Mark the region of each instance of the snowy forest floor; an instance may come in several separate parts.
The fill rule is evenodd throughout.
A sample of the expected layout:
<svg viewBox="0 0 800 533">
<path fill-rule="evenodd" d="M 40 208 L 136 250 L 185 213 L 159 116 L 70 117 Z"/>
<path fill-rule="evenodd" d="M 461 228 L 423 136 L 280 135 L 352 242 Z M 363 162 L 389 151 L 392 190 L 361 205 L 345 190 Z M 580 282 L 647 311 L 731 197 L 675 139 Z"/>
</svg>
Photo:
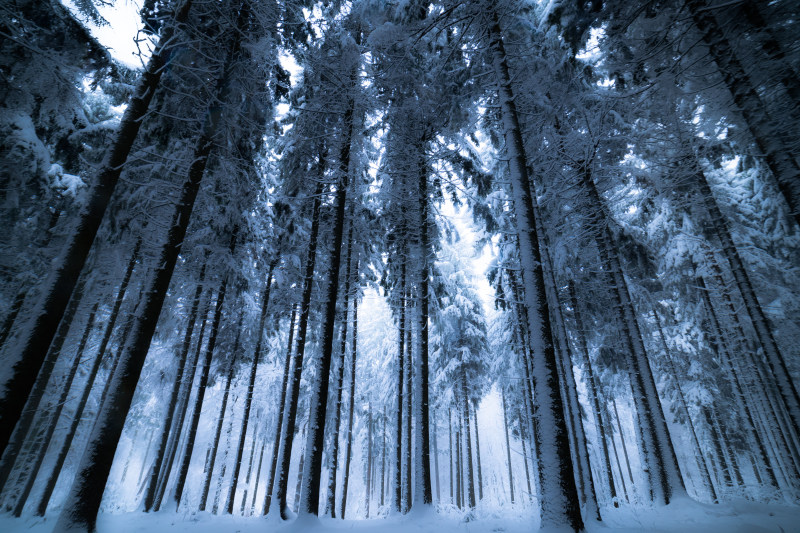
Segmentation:
<svg viewBox="0 0 800 533">
<path fill-rule="evenodd" d="M 264 533 L 296 533 L 353 531 L 361 533 L 528 533 L 535 529 L 538 521 L 531 509 L 512 510 L 506 509 L 467 520 L 461 515 L 442 513 L 412 513 L 406 516 L 392 516 L 367 520 L 306 519 L 282 522 L 270 518 L 215 515 L 208 513 L 141 513 L 101 514 L 97 523 L 99 533 Z M 710 505 L 689 501 L 674 503 L 667 507 L 652 509 L 625 507 L 618 509 L 603 509 L 604 522 L 587 524 L 587 532 L 620 533 L 649 532 L 755 533 L 778 532 L 783 533 L 800 532 L 800 507 L 761 504 L 745 501 L 728 502 L 721 505 Z M 0 517 L 0 531 L 7 533 L 49 533 L 55 525 L 55 516 L 48 519 L 36 518 L 11 518 L 7 516 Z"/>
</svg>

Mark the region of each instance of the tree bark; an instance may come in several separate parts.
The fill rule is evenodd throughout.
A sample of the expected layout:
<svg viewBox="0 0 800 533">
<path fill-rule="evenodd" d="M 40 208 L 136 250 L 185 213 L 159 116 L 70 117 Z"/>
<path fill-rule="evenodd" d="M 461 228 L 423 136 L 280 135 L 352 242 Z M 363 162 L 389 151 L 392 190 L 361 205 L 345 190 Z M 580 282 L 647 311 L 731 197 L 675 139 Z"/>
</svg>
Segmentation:
<svg viewBox="0 0 800 533">
<path fill-rule="evenodd" d="M 10 422 L 11 427 L 6 427 L 0 423 L 0 453 L 2 457 L 0 464 L 0 492 L 4 489 L 6 483 L 16 461 L 19 456 L 45 393 L 49 380 L 59 358 L 61 350 L 80 304 L 85 291 L 86 276 L 82 276 L 78 283 L 58 327 L 58 331 L 49 347 L 48 353 L 36 377 L 34 385 L 26 401 L 24 399 L 25 408 L 16 422 L 16 427 Z M 3 441 L 2 432 L 13 430 L 10 441 Z M 2 444 L 7 444 L 4 452 Z"/>
<path fill-rule="evenodd" d="M 406 296 L 406 256 L 401 257 L 400 288 L 399 321 L 398 328 L 397 388 L 396 435 L 394 494 L 394 504 L 396 513 L 403 512 L 402 498 L 403 460 L 402 452 L 403 444 L 403 416 L 404 398 L 403 391 L 405 383 L 404 375 L 405 367 L 405 360 Z"/>
<path fill-rule="evenodd" d="M 244 315 L 242 310 L 236 328 L 236 335 L 228 368 L 222 400 L 215 430 L 214 439 L 211 445 L 209 456 L 209 461 L 204 482 L 199 505 L 199 511 L 205 511 L 218 450 L 227 404 L 229 399 L 231 383 L 235 372 L 238 355 Z M 225 286 L 223 281 L 223 286 L 220 291 L 217 302 L 217 307 L 215 311 L 215 326 L 221 309 L 221 300 Z M 182 490 L 182 485 L 176 489 L 176 497 Z M 215 338 L 216 332 L 216 328 L 212 328 L 212 338 Z M 191 456 L 187 452 L 184 457 L 184 463 L 186 462 L 186 458 Z M 195 414 L 199 416 L 199 411 L 196 409 Z M 179 476 L 179 479 L 185 479 L 185 476 Z M 203 388 L 199 388 L 198 391 L 203 390 Z M 189 432 L 192 435 L 196 432 Z"/>
<path fill-rule="evenodd" d="M 593 409 L 593 419 L 599 447 L 602 448 L 604 463 L 604 473 L 607 480 L 611 499 L 615 507 L 619 506 L 607 442 L 604 428 L 601 417 L 602 413 L 597 391 L 597 386 L 588 348 L 583 320 L 578 303 L 574 282 L 570 280 L 569 285 L 570 301 L 576 326 L 576 331 L 581 354 L 586 362 L 587 377 L 586 382 L 589 395 Z"/>
<path fill-rule="evenodd" d="M 513 470 L 512 466 L 510 445 L 508 420 L 507 415 L 507 410 L 504 390 L 501 388 L 501 393 L 503 413 L 503 421 L 505 432 L 508 472 L 509 481 L 510 497 L 511 504 L 513 505 L 515 501 L 514 492 Z"/>
<path fill-rule="evenodd" d="M 571 461 L 562 399 L 559 394 L 556 356 L 553 345 L 538 238 L 535 231 L 534 202 L 521 129 L 498 16 L 496 12 L 492 12 L 488 35 L 492 52 L 507 154 L 509 161 L 514 202 L 515 220 L 519 244 L 526 305 L 534 360 L 534 373 L 536 382 L 535 413 L 535 441 L 540 460 L 538 471 L 542 527 L 570 527 L 577 532 L 583 529 L 579 500 Z"/>
<path fill-rule="evenodd" d="M 284 414 L 292 353 L 293 341 L 296 317 L 297 313 L 297 304 L 292 305 L 292 311 L 289 324 L 289 332 L 285 358 L 283 376 L 281 393 L 279 407 L 277 413 L 277 425 L 274 436 L 270 473 L 267 486 L 264 505 L 263 514 L 266 515 L 269 511 L 271 504 L 281 442 Z"/>
<path fill-rule="evenodd" d="M 78 222 L 53 265 L 57 265 L 50 275 L 40 298 L 28 322 L 20 331 L 15 339 L 16 353 L 7 360 L 11 367 L 10 378 L 2 385 L 0 399 L 0 454 L 4 451 L 13 430 L 22 414 L 24 406 L 37 377 L 87 258 L 121 173 L 174 47 L 175 34 L 179 26 L 186 22 L 193 0 L 183 0 L 176 8 L 173 23 L 166 25 L 156 48 L 151 56 L 121 121 L 114 144 L 106 154 L 98 172 L 97 178 L 78 217 Z"/>
<path fill-rule="evenodd" d="M 349 482 L 349 476 L 352 453 L 354 414 L 354 409 L 356 378 L 357 342 L 357 333 L 358 329 L 357 318 L 357 299 L 353 298 L 353 332 L 351 352 L 350 379 L 350 394 L 348 412 L 348 429 L 345 458 L 344 474 L 342 488 L 341 511 L 340 515 L 343 520 L 345 518 L 348 486 Z M 356 271 L 358 271 L 358 262 L 356 266 Z"/>
<path fill-rule="evenodd" d="M 143 504 L 145 513 L 152 510 L 156 497 L 158 479 L 164 475 L 163 468 L 163 463 L 166 453 L 170 432 L 176 439 L 180 432 L 179 427 L 173 429 L 173 420 L 177 410 L 180 390 L 184 387 L 183 381 L 194 329 L 200 305 L 206 268 L 205 260 L 200 270 L 199 281 L 196 287 L 180 352 L 177 359 L 178 366 L 167 407 L 166 417 L 159 442 L 157 446 L 155 458 L 151 468 L 151 472 Z"/>
<path fill-rule="evenodd" d="M 49 444 L 56 429 L 61 412 L 68 398 L 71 386 L 81 362 L 86 344 L 95 322 L 95 318 L 99 303 L 94 304 L 89 314 L 84 331 L 78 345 L 75 357 L 63 385 L 61 394 L 56 404 L 36 455 L 31 462 L 33 464 L 13 512 L 14 517 L 20 517 L 42 464 Z"/>
<path fill-rule="evenodd" d="M 277 263 L 277 258 L 270 263 L 266 284 L 264 291 L 259 324 L 256 334 L 258 338 L 250 368 L 247 393 L 245 399 L 242 427 L 240 434 L 232 481 L 226 506 L 226 514 L 232 514 L 244 450 L 247 431 L 254 390 L 258 364 L 261 354 L 262 346 L 264 335 L 264 328 L 266 320 L 268 308 L 274 268 Z M 255 439 L 255 433 L 252 438 Z"/>
<path fill-rule="evenodd" d="M 428 170 L 423 161 L 420 165 L 419 180 L 419 206 L 420 266 L 418 284 L 418 317 L 417 338 L 419 345 L 417 356 L 419 360 L 418 368 L 419 396 L 416 405 L 416 447 L 415 491 L 414 496 L 416 504 L 432 505 L 430 459 L 429 400 L 429 268 L 429 257 L 432 253 L 428 227 L 429 196 L 428 189 Z"/>
<path fill-rule="evenodd" d="M 368 520 L 370 513 L 371 485 L 372 477 L 372 417 L 371 402 L 368 408 L 368 423 L 367 446 L 367 467 L 365 499 L 366 517 Z"/>
<path fill-rule="evenodd" d="M 476 457 L 477 474 L 478 482 L 478 501 L 483 500 L 483 480 L 481 460 L 479 432 L 477 414 L 477 402 L 474 402 L 473 413 L 475 429 Z"/>
<path fill-rule="evenodd" d="M 347 338 L 350 292 L 350 284 L 352 273 L 352 248 L 353 228 L 355 221 L 353 217 L 353 210 L 351 206 L 350 215 L 350 227 L 348 231 L 346 258 L 346 272 L 343 290 L 344 302 L 343 300 L 344 313 L 340 328 L 340 339 L 339 362 L 335 379 L 336 395 L 336 401 L 334 405 L 334 424 L 330 454 L 330 464 L 328 476 L 327 498 L 325 512 L 336 519 L 336 480 L 339 461 L 339 443 L 341 420 L 343 386 Z"/>
<path fill-rule="evenodd" d="M 464 430 L 464 439 L 466 447 L 465 454 L 464 463 L 466 467 L 466 479 L 467 497 L 469 509 L 474 509 L 476 505 L 474 475 L 472 459 L 473 453 L 472 449 L 471 428 L 469 413 L 469 402 L 468 398 L 465 371 L 462 366 L 460 378 L 461 391 L 460 395 L 460 408 L 462 423 Z"/>
<path fill-rule="evenodd" d="M 280 448 L 281 454 L 277 479 L 276 493 L 272 497 L 279 505 L 280 514 L 283 519 L 287 519 L 289 510 L 287 500 L 288 478 L 295 427 L 306 338 L 310 310 L 311 296 L 313 286 L 320 218 L 320 199 L 323 184 L 321 176 L 315 187 L 311 219 L 312 223 L 305 268 L 301 306 L 296 346 L 293 356 L 293 369 L 287 394 L 289 401 L 284 412 L 283 431 Z M 324 173 L 325 164 L 321 157 L 318 167 L 321 175 Z"/>
</svg>

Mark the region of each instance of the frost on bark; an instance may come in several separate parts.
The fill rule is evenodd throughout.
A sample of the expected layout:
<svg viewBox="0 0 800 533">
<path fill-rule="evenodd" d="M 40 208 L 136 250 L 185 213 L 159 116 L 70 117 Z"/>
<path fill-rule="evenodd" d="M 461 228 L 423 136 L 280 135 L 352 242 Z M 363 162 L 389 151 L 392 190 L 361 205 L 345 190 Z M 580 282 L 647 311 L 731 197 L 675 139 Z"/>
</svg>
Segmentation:
<svg viewBox="0 0 800 533">
<path fill-rule="evenodd" d="M 9 360 L 12 367 L 11 377 L 2 386 L 0 393 L 0 454 L 4 450 L 14 428 L 22 413 L 25 402 L 33 387 L 37 376 L 79 277 L 122 171 L 166 66 L 174 49 L 176 31 L 187 19 L 193 0 L 185 0 L 176 8 L 174 22 L 166 26 L 122 118 L 115 141 L 99 168 L 96 180 L 78 217 L 78 222 L 59 255 L 52 263 L 56 266 L 45 283 L 43 292 L 29 320 L 15 337 L 16 352 Z"/>
<path fill-rule="evenodd" d="M 536 384 L 535 407 L 536 433 L 535 437 L 539 458 L 541 522 L 543 527 L 561 527 L 566 525 L 576 531 L 583 529 L 579 500 L 569 453 L 569 446 L 562 399 L 559 394 L 556 355 L 554 351 L 552 332 L 548 320 L 549 315 L 538 240 L 535 230 L 534 207 L 523 142 L 499 20 L 496 13 L 492 13 L 493 18 L 488 29 L 499 96 L 503 130 L 510 167 L 516 228 L 519 240 L 522 275 L 532 348 L 534 354 L 533 371 Z"/>
</svg>

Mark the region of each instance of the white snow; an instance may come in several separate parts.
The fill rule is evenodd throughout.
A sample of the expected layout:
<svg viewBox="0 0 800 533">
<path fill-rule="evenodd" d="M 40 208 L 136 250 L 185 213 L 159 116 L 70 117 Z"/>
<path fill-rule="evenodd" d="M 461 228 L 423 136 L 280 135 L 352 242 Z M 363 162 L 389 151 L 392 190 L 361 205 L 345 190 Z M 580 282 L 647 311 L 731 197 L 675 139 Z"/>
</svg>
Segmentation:
<svg viewBox="0 0 800 533">
<path fill-rule="evenodd" d="M 397 515 L 369 520 L 343 520 L 305 516 L 298 522 L 282 522 L 272 517 L 245 517 L 225 515 L 218 516 L 206 512 L 176 514 L 171 512 L 143 513 L 101 514 L 98 521 L 98 533 L 262 533 L 266 531 L 281 533 L 357 531 L 363 533 L 479 533 L 483 532 L 528 533 L 537 527 L 537 519 L 524 509 L 479 509 L 469 522 L 445 509 L 402 516 Z M 724 533 L 755 533 L 799 531 L 800 525 L 800 508 L 758 504 L 742 500 L 719 505 L 701 504 L 688 499 L 676 501 L 665 507 L 651 509 L 624 507 L 617 509 L 603 508 L 604 522 L 587 524 L 587 532 L 620 533 L 650 532 L 661 533 L 683 532 Z M 14 519 L 6 515 L 0 518 L 0 531 L 7 533 L 50 533 L 55 523 L 55 519 L 28 518 Z"/>
</svg>

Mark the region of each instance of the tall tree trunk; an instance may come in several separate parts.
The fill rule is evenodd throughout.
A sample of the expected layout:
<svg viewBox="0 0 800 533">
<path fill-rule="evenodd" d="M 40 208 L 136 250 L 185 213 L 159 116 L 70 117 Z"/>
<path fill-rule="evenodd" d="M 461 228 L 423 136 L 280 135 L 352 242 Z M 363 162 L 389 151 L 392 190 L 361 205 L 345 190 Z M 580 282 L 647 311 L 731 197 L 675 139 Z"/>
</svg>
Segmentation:
<svg viewBox="0 0 800 533">
<path fill-rule="evenodd" d="M 412 335 L 413 333 L 413 324 L 409 323 L 406 329 L 406 340 L 405 344 L 406 350 L 404 379 L 405 377 L 405 386 L 404 407 L 405 419 L 404 441 L 403 446 L 404 452 L 404 481 L 403 512 L 406 513 L 410 510 L 412 503 L 412 491 L 414 482 L 412 466 L 412 458 L 413 454 L 412 447 L 413 391 L 412 387 L 413 381 L 412 371 L 413 365 L 412 359 L 413 355 Z"/>
<path fill-rule="evenodd" d="M 406 263 L 407 259 L 401 251 L 400 294 L 398 336 L 397 381 L 396 441 L 395 458 L 394 503 L 396 513 L 403 512 L 402 499 L 402 483 L 403 457 L 402 453 L 403 443 L 403 416 L 404 398 L 403 391 L 405 383 L 404 375 L 405 367 L 405 344 L 406 312 Z"/>
<path fill-rule="evenodd" d="M 236 335 L 228 368 L 222 400 L 220 406 L 220 410 L 209 455 L 209 465 L 208 465 L 199 504 L 199 510 L 204 511 L 206 507 L 218 449 L 228 401 L 229 399 L 231 383 L 235 373 L 244 316 L 244 312 L 240 310 L 240 314 L 236 329 Z M 223 286 L 220 291 L 217 302 L 217 308 L 215 311 L 215 326 L 217 323 L 217 317 L 221 307 L 221 298 L 223 294 L 222 288 L 226 288 L 223 281 Z M 215 338 L 216 332 L 216 328 L 212 328 L 212 338 Z M 176 488 L 176 496 L 182 491 L 182 487 Z M 179 484 L 181 479 L 185 479 L 185 476 L 179 476 Z M 184 460 L 186 462 L 186 457 L 191 454 L 186 453 Z M 196 409 L 195 413 L 196 415 L 200 412 Z M 204 390 L 200 387 L 197 391 Z M 190 432 L 191 436 L 195 432 Z"/>
<path fill-rule="evenodd" d="M 343 476 L 341 506 L 341 510 L 340 517 L 344 520 L 346 511 L 347 494 L 352 453 L 355 396 L 356 376 L 357 344 L 357 334 L 358 330 L 357 315 L 357 298 L 353 298 L 353 331 L 351 353 L 350 378 L 349 392 L 350 392 L 348 411 L 348 430 L 346 444 L 345 462 Z M 356 272 L 360 267 L 356 263 Z"/>
<path fill-rule="evenodd" d="M 99 303 L 94 304 L 89 314 L 84 331 L 78 345 L 75 357 L 65 380 L 61 394 L 56 404 L 36 455 L 31 462 L 33 464 L 13 512 L 14 517 L 20 517 L 44 459 L 50 442 L 57 426 L 63 407 L 67 401 L 72 384 L 81 362 L 86 344 L 95 322 L 95 318 Z"/>
<path fill-rule="evenodd" d="M 170 433 L 176 439 L 180 432 L 180 427 L 173 428 L 173 420 L 177 411 L 179 394 L 184 385 L 184 374 L 192 339 L 194 329 L 200 305 L 206 268 L 205 260 L 199 273 L 199 281 L 196 287 L 188 319 L 184 337 L 177 360 L 177 369 L 167 407 L 166 417 L 157 448 L 143 504 L 145 512 L 149 512 L 153 507 L 156 496 L 158 481 L 164 474 L 163 469 L 163 462 L 165 457 Z"/>
<path fill-rule="evenodd" d="M 56 525 L 57 532 L 79 529 L 94 530 L 98 510 L 116 449 L 133 396 L 184 240 L 199 189 L 220 125 L 213 117 L 218 114 L 211 108 L 194 148 L 194 154 L 164 243 L 159 254 L 154 273 L 145 296 L 143 308 L 136 318 L 131 341 L 121 356 L 117 371 L 113 377 L 114 383 L 94 427 L 75 480 L 69 492 L 64 509 Z M 241 48 L 241 36 L 235 32 L 224 64 L 223 73 L 217 81 L 216 92 L 217 100 L 225 102 L 233 66 Z M 235 29 L 244 28 L 244 22 L 249 16 L 243 7 L 239 12 Z"/>
<path fill-rule="evenodd" d="M 531 478 L 528 458 L 527 447 L 525 443 L 526 439 L 526 435 L 524 427 L 524 421 L 522 411 L 518 409 L 518 414 L 520 429 L 520 438 L 523 455 L 528 494 L 528 501 L 532 500 L 533 496 L 533 490 L 531 484 Z"/>
<path fill-rule="evenodd" d="M 466 447 L 464 462 L 466 469 L 466 478 L 467 496 L 469 509 L 474 509 L 476 505 L 474 475 L 472 459 L 473 453 L 472 449 L 471 428 L 471 424 L 469 418 L 469 404 L 466 381 L 465 371 L 462 366 L 460 374 L 461 389 L 460 394 L 460 411 L 464 433 L 464 439 Z"/>
<path fill-rule="evenodd" d="M 365 497 L 366 517 L 368 519 L 370 515 L 371 484 L 372 478 L 372 417 L 371 402 L 368 407 L 368 419 L 367 450 L 367 468 Z"/>
<path fill-rule="evenodd" d="M 695 180 L 717 235 L 720 240 L 722 251 L 730 265 L 732 274 L 743 300 L 745 309 L 756 333 L 757 340 L 762 349 L 781 399 L 789 413 L 791 424 L 790 431 L 795 435 L 800 434 L 800 397 L 794 384 L 783 356 L 775 340 L 766 317 L 753 287 L 746 269 L 732 238 L 728 225 L 719 208 L 704 174 L 698 173 Z M 797 179 L 800 180 L 800 172 Z"/>
<path fill-rule="evenodd" d="M 266 435 L 260 449 L 258 464 L 254 480 L 254 485 L 252 491 L 252 500 L 250 506 L 250 514 L 255 514 L 256 505 L 256 501 L 258 490 L 259 482 L 261 474 L 264 456 L 266 448 Z"/>
<path fill-rule="evenodd" d="M 702 411 L 711 436 L 712 443 L 714 447 L 717 456 L 721 465 L 720 469 L 723 476 L 723 481 L 726 487 L 731 488 L 733 487 L 733 483 L 730 470 L 729 463 L 721 444 L 721 436 L 717 431 L 714 425 L 710 412 L 707 406 L 703 406 Z"/>
<path fill-rule="evenodd" d="M 334 426 L 332 434 L 331 449 L 329 455 L 331 464 L 328 473 L 327 502 L 326 502 L 325 513 L 336 519 L 336 482 L 339 460 L 339 444 L 341 420 L 343 385 L 347 339 L 350 291 L 350 284 L 352 273 L 352 248 L 353 228 L 355 221 L 353 217 L 353 210 L 351 206 L 350 215 L 350 227 L 348 231 L 346 258 L 346 272 L 343 290 L 344 299 L 343 303 L 344 313 L 340 328 L 340 340 L 339 363 L 335 379 L 336 399 L 334 406 Z"/>
<path fill-rule="evenodd" d="M 507 409 L 504 390 L 501 388 L 501 393 L 503 413 L 503 421 L 505 432 L 505 436 L 508 470 L 510 497 L 511 504 L 515 503 L 514 490 L 513 472 L 511 456 L 509 433 L 509 427 L 507 415 Z"/>
<path fill-rule="evenodd" d="M 209 374 L 220 326 L 223 305 L 226 297 L 229 280 L 229 276 L 225 276 L 218 292 L 209 338 L 203 358 L 193 412 L 187 432 L 187 438 L 173 495 L 176 509 L 180 504 L 190 464 L 206 390 L 207 390 Z M 229 255 L 234 254 L 238 236 L 238 226 L 234 226 L 229 245 Z M 200 503 L 201 510 L 205 509 L 205 502 L 207 495 L 207 487 L 204 487 L 204 495 Z M 234 363 L 239 342 L 233 353 L 231 365 Z M 226 400 L 230 381 L 230 376 L 226 385 Z M 220 423 L 224 415 L 224 405 L 221 410 Z M 241 327 L 241 318 L 237 331 L 237 340 Z M 216 442 L 218 442 L 221 426 L 217 431 Z M 213 472 L 213 455 L 211 461 Z M 216 443 L 213 451 L 216 452 Z"/>
<path fill-rule="evenodd" d="M 283 432 L 280 445 L 281 454 L 277 479 L 276 493 L 271 497 L 278 502 L 281 517 L 287 520 L 289 510 L 287 500 L 288 478 L 292 447 L 294 436 L 302 370 L 314 277 L 320 219 L 320 206 L 323 181 L 319 179 L 315 188 L 311 220 L 312 222 L 305 268 L 301 309 L 298 328 L 296 346 L 293 356 L 293 369 L 287 394 L 289 400 L 284 413 Z M 321 157 L 318 166 L 320 174 L 324 174 L 325 164 Z"/>
<path fill-rule="evenodd" d="M 240 514 L 245 515 L 245 510 L 246 502 L 248 498 L 248 490 L 250 483 L 254 461 L 258 431 L 257 427 L 253 432 L 251 440 L 251 448 L 248 461 L 248 467 L 245 480 L 245 488 L 242 499 L 241 498 Z"/>
<path fill-rule="evenodd" d="M 69 303 L 44 361 L 35 378 L 34 385 L 26 402 L 23 398 L 25 408 L 19 416 L 14 428 L 14 422 L 9 422 L 10 427 L 0 422 L 0 453 L 2 457 L 0 464 L 0 492 L 3 490 L 15 463 L 21 452 L 27 436 L 46 391 L 47 385 L 61 353 L 62 348 L 85 291 L 86 276 L 82 276 L 74 291 L 74 297 L 70 299 Z M 3 441 L 3 434 L 7 430 L 13 430 L 10 441 Z M 0 399 L 0 410 L 2 407 L 2 399 Z M 1 451 L 6 443 L 5 451 Z"/>
<path fill-rule="evenodd" d="M 250 369 L 247 393 L 245 399 L 242 427 L 240 434 L 231 486 L 226 506 L 226 514 L 232 514 L 244 450 L 254 390 L 258 364 L 261 354 L 263 339 L 265 334 L 264 329 L 268 308 L 274 268 L 277 263 L 277 259 L 273 259 L 269 266 L 266 285 L 264 291 L 259 324 L 256 334 L 258 339 L 256 344 Z M 252 438 L 255 440 L 255 433 Z"/>
<path fill-rule="evenodd" d="M 114 142 L 100 166 L 96 179 L 78 216 L 78 222 L 59 255 L 52 263 L 56 266 L 45 283 L 42 294 L 28 322 L 19 331 L 15 339 L 16 351 L 7 360 L 6 364 L 11 366 L 10 376 L 0 388 L 4 392 L 0 398 L 0 454 L 4 451 L 13 430 L 22 414 L 25 403 L 34 386 L 36 379 L 88 256 L 120 175 L 175 45 L 175 34 L 179 26 L 186 22 L 193 0 L 184 0 L 176 7 L 173 23 L 165 26 L 158 44 L 150 58 L 123 116 Z"/>
<path fill-rule="evenodd" d="M 306 460 L 306 449 L 303 447 L 300 458 L 297 475 L 294 498 L 294 506 L 295 512 L 299 512 L 300 499 L 301 495 L 301 487 L 304 473 L 304 464 Z M 306 426 L 304 426 L 302 435 L 300 440 L 301 442 L 305 441 Z"/>
<path fill-rule="evenodd" d="M 526 305 L 534 359 L 534 373 L 536 382 L 535 413 L 535 440 L 539 458 L 538 465 L 542 527 L 570 527 L 576 531 L 583 529 L 578 496 L 571 460 L 562 400 L 558 391 L 557 363 L 553 345 L 538 239 L 535 231 L 534 202 L 521 129 L 498 16 L 496 12 L 491 12 L 492 20 L 488 29 L 499 96 L 507 154 L 511 171 L 515 218 L 519 244 Z"/>
<path fill-rule="evenodd" d="M 708 468 L 695 428 L 683 391 L 679 378 L 677 374 L 672 356 L 668 347 L 659 316 L 655 309 L 652 309 L 652 314 L 655 320 L 658 333 L 671 375 L 674 381 L 678 395 L 679 402 L 686 417 L 698 466 L 704 483 L 708 489 L 713 503 L 718 503 L 718 497 L 714 488 Z"/>
<path fill-rule="evenodd" d="M 289 332 L 285 358 L 283 376 L 279 407 L 277 413 L 277 424 L 274 436 L 270 473 L 267 486 L 263 511 L 265 515 L 269 512 L 271 504 L 281 442 L 284 414 L 292 353 L 293 341 L 296 317 L 297 313 L 297 304 L 292 305 L 292 311 L 289 324 Z"/>
<path fill-rule="evenodd" d="M 612 402 L 614 409 L 614 413 L 620 438 L 621 443 L 623 450 L 623 454 L 626 460 L 627 471 L 631 484 L 634 485 L 634 479 L 633 477 L 625 439 L 619 415 L 617 406 L 616 399 L 613 399 Z"/>
<path fill-rule="evenodd" d="M 454 493 L 453 472 L 453 463 L 454 459 L 453 454 L 453 433 L 452 412 L 450 408 L 448 408 L 448 425 L 449 447 L 448 445 L 449 453 L 449 476 L 450 496 L 450 500 L 451 504 L 455 505 Z"/>
<path fill-rule="evenodd" d="M 456 483 L 456 504 L 459 509 L 463 508 L 464 502 L 462 476 L 462 459 L 461 418 L 457 412 L 456 417 L 458 421 L 458 429 L 456 430 L 455 439 L 456 455 L 455 459 Z"/>
<path fill-rule="evenodd" d="M 586 340 L 585 329 L 576 294 L 574 281 L 570 280 L 569 285 L 570 301 L 576 326 L 576 331 L 581 354 L 586 362 L 587 375 L 586 380 L 589 398 L 592 402 L 593 419 L 599 447 L 602 448 L 604 463 L 604 474 L 608 484 L 611 499 L 615 507 L 619 506 L 607 442 L 604 428 L 601 417 L 602 413 L 595 381 L 595 377 Z"/>
<path fill-rule="evenodd" d="M 428 170 L 424 161 L 420 164 L 419 181 L 419 204 L 420 218 L 419 223 L 420 265 L 418 283 L 418 315 L 417 338 L 419 345 L 417 356 L 419 373 L 416 377 L 419 383 L 419 397 L 415 405 L 416 421 L 415 453 L 416 464 L 414 481 L 415 487 L 414 497 L 417 504 L 432 505 L 430 459 L 429 400 L 429 300 L 429 257 L 431 253 L 431 246 L 428 228 L 429 195 L 428 190 Z"/>
<path fill-rule="evenodd" d="M 709 9 L 705 0 L 687 0 L 686 5 L 709 50 L 731 95 L 766 163 L 773 175 L 795 221 L 800 225 L 800 166 L 791 150 L 786 147 L 771 126 L 772 118 L 767 114 L 762 101 L 751 79 L 719 25 L 715 17 L 714 10 Z M 781 392 L 785 399 L 792 402 L 794 423 L 797 425 L 800 414 L 797 410 L 797 394 L 795 390 L 794 398 L 785 397 L 791 390 L 783 388 L 788 385 L 785 381 L 781 385 Z"/>
<path fill-rule="evenodd" d="M 175 461 L 180 449 L 180 443 L 184 435 L 184 424 L 189 408 L 189 403 L 199 360 L 211 302 L 209 296 L 201 313 L 202 319 L 201 326 L 194 354 L 191 356 L 189 368 L 182 389 L 177 406 L 177 412 L 179 416 L 174 428 L 172 438 L 168 450 L 167 461 L 162 470 L 158 481 L 154 505 L 154 511 L 160 511 Z"/>
<path fill-rule="evenodd" d="M 354 91 L 358 86 L 358 68 L 355 64 L 348 80 L 348 99 L 342 120 L 344 134 L 341 147 L 335 198 L 335 212 L 332 224 L 332 247 L 330 251 L 327 293 L 325 299 L 325 307 L 320 356 L 317 361 L 315 377 L 319 382 L 312 390 L 306 448 L 308 456 L 303 475 L 304 485 L 301 494 L 300 512 L 317 515 L 319 511 L 319 497 L 321 485 L 321 475 L 331 361 L 333 356 L 334 327 L 339 286 L 347 194 L 350 178 L 351 149 L 357 135 L 356 129 L 360 121 L 356 120 Z"/>
<path fill-rule="evenodd" d="M 592 212 L 590 216 L 606 281 L 611 290 L 616 317 L 630 358 L 629 375 L 638 422 L 640 452 L 649 486 L 647 490 L 651 499 L 662 504 L 668 504 L 673 495 L 685 494 L 685 488 L 654 378 L 638 323 L 636 314 L 617 250 L 608 226 L 602 200 L 593 179 L 591 168 L 587 165 L 583 165 L 579 183 L 589 200 Z"/>
<path fill-rule="evenodd" d="M 438 458 L 439 454 L 437 438 L 437 429 L 436 416 L 434 411 L 432 418 L 433 420 L 433 425 L 431 434 L 432 436 L 434 467 L 436 486 L 436 500 L 437 502 L 441 501 L 440 492 L 440 483 L 439 462 Z M 481 496 L 482 498 L 482 491 Z"/>
<path fill-rule="evenodd" d="M 383 421 L 382 428 L 381 457 L 381 472 L 380 507 L 384 507 L 385 503 L 386 467 L 386 424 L 387 420 L 385 407 L 384 405 L 382 421 Z"/>
<path fill-rule="evenodd" d="M 481 460 L 480 447 L 479 431 L 477 414 L 478 408 L 477 402 L 474 403 L 473 411 L 475 430 L 476 455 L 478 486 L 478 501 L 483 500 L 483 480 Z"/>
</svg>

